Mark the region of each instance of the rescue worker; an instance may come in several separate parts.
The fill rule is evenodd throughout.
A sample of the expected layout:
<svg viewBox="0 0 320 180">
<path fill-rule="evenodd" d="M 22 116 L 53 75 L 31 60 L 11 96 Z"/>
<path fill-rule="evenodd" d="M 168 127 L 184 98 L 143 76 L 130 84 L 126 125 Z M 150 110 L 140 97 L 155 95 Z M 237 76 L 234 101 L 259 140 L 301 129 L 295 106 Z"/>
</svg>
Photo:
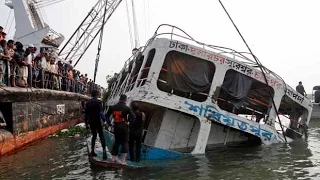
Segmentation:
<svg viewBox="0 0 320 180">
<path fill-rule="evenodd" d="M 124 164 L 126 163 L 126 158 L 128 150 L 129 126 L 130 123 L 128 119 L 128 115 L 130 116 L 131 124 L 135 119 L 135 115 L 131 108 L 126 105 L 127 97 L 125 94 L 121 95 L 119 101 L 116 105 L 112 106 L 110 106 L 108 110 L 106 115 L 106 119 L 109 125 L 111 125 L 109 118 L 111 114 L 113 116 L 114 124 L 114 129 L 115 143 L 112 150 L 112 161 L 116 161 L 117 159 L 119 147 L 120 143 L 122 145 L 121 150 L 122 154 L 121 163 Z"/>
<path fill-rule="evenodd" d="M 97 156 L 97 155 L 94 150 L 95 150 L 95 142 L 97 137 L 97 133 L 99 136 L 103 150 L 103 159 L 107 159 L 105 139 L 103 133 L 103 127 L 101 123 L 101 112 L 103 111 L 102 106 L 102 102 L 99 100 L 97 98 L 99 94 L 98 90 L 93 90 L 92 93 L 92 99 L 89 100 L 85 105 L 85 121 L 87 129 L 90 128 L 92 134 L 91 149 L 91 155 L 93 156 Z"/>
<path fill-rule="evenodd" d="M 129 144 L 129 148 L 130 160 L 133 161 L 139 162 L 141 159 L 141 146 L 142 140 L 143 128 L 145 120 L 145 113 L 140 111 L 137 104 L 134 101 L 131 105 L 131 107 L 134 112 L 136 116 L 136 117 L 135 121 L 131 124 L 130 125 Z M 135 148 L 134 150 L 134 144 L 136 145 Z M 135 157 L 134 155 L 134 151 L 135 149 Z"/>
</svg>

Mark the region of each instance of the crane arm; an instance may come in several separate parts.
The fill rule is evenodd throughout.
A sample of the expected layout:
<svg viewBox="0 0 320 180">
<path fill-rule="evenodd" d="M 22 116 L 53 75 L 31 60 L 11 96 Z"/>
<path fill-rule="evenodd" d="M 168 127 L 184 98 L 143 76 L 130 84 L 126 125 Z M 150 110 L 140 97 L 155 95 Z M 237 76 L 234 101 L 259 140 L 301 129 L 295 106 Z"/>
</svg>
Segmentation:
<svg viewBox="0 0 320 180">
<path fill-rule="evenodd" d="M 78 27 L 77 29 L 63 47 L 59 53 L 59 57 L 66 61 L 70 61 L 75 62 L 73 66 L 76 66 L 87 50 L 98 35 L 102 30 L 104 26 L 114 12 L 122 1 L 123 0 L 99 0 L 95 5 L 90 11 L 86 17 Z"/>
</svg>

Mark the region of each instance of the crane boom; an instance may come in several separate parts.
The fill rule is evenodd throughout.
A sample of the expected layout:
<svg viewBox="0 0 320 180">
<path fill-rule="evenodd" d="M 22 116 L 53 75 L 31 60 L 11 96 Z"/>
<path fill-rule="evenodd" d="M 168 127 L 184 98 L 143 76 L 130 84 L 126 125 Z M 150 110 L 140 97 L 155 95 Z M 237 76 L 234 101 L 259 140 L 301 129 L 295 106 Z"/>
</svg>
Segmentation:
<svg viewBox="0 0 320 180">
<path fill-rule="evenodd" d="M 85 53 L 95 39 L 102 30 L 104 26 L 113 13 L 117 8 L 122 1 L 123 0 L 99 0 L 95 5 L 90 11 L 86 17 L 78 27 L 77 29 L 63 47 L 59 53 L 58 56 L 66 61 L 70 61 L 75 62 L 74 65 L 75 67 L 79 61 Z"/>
<path fill-rule="evenodd" d="M 104 26 L 103 25 L 101 29 L 100 36 L 98 46 L 98 51 L 96 57 L 95 65 L 94 76 L 94 82 L 93 80 L 94 84 L 96 81 L 96 77 L 98 69 L 99 62 L 100 58 L 100 53 L 102 45 L 103 39 Z M 107 6 L 106 5 L 104 11 L 103 24 L 105 24 L 107 10 Z"/>
</svg>

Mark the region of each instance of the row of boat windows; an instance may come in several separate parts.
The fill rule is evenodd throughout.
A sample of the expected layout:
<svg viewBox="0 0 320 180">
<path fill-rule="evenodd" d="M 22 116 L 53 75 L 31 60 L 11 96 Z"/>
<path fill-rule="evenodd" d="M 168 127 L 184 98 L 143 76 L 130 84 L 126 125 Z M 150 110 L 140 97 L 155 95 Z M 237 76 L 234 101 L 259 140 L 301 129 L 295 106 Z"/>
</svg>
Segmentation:
<svg viewBox="0 0 320 180">
<path fill-rule="evenodd" d="M 159 90 L 185 98 L 191 99 L 200 102 L 206 101 L 208 98 L 212 82 L 215 74 L 216 68 L 213 62 L 208 61 L 189 55 L 174 51 L 169 51 L 166 56 L 158 77 L 157 86 Z M 266 117 L 272 107 L 271 103 L 274 96 L 274 91 L 271 87 L 252 78 L 233 70 L 227 70 L 221 87 L 218 87 L 211 98 L 215 101 L 221 109 L 237 114 L 247 114 L 262 117 Z M 127 70 L 122 72 L 121 78 L 112 85 L 112 95 L 115 97 L 120 94 L 131 91 L 135 87 L 139 87 L 144 85 L 148 76 L 150 68 L 154 59 L 156 51 L 155 49 L 151 49 L 148 53 L 144 67 L 142 67 L 144 59 L 144 57 L 141 53 L 135 60 L 135 66 L 133 61 L 131 61 Z M 302 113 L 305 109 L 301 106 L 287 97 L 283 97 L 279 111 L 284 114 L 288 114 L 297 110 Z"/>
</svg>

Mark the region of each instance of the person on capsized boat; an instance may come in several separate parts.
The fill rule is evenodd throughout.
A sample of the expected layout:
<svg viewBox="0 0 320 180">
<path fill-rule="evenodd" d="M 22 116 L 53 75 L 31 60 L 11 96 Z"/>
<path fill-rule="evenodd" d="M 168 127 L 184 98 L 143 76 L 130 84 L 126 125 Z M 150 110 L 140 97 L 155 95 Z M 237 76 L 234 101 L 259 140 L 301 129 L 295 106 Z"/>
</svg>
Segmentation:
<svg viewBox="0 0 320 180">
<path fill-rule="evenodd" d="M 296 86 L 296 91 L 303 95 L 304 97 L 306 94 L 303 84 L 302 86 L 302 82 L 300 81 L 298 86 Z"/>
<path fill-rule="evenodd" d="M 136 116 L 136 117 L 135 121 L 131 124 L 130 125 L 129 143 L 129 147 L 130 161 L 134 161 L 139 162 L 141 159 L 141 148 L 142 138 L 143 128 L 145 120 L 145 113 L 140 111 L 137 104 L 134 102 L 132 102 L 131 107 L 134 112 Z M 135 150 L 134 148 L 134 143 L 136 146 Z M 135 155 L 134 157 L 134 153 L 135 151 Z"/>
<path fill-rule="evenodd" d="M 114 129 L 115 143 L 112 150 L 112 161 L 116 161 L 118 154 L 119 146 L 121 143 L 121 150 L 122 154 L 121 163 L 124 164 L 126 163 L 126 156 L 128 151 L 129 125 L 129 124 L 134 122 L 135 118 L 136 118 L 134 113 L 131 109 L 131 108 L 126 105 L 127 96 L 123 94 L 122 96 L 121 94 L 119 101 L 116 105 L 112 106 L 110 106 L 106 114 L 106 119 L 109 125 L 111 125 L 109 118 L 112 114 L 114 121 Z M 130 118 L 131 122 L 129 122 L 128 117 L 129 114 Z"/>
<path fill-rule="evenodd" d="M 98 90 L 93 90 L 92 93 L 92 99 L 89 100 L 85 105 L 85 122 L 87 129 L 90 128 L 92 134 L 91 149 L 91 155 L 94 156 L 98 156 L 95 152 L 95 142 L 97 137 L 97 133 L 99 136 L 103 150 L 103 159 L 107 159 L 106 149 L 106 145 L 103 132 L 103 127 L 101 123 L 101 119 L 104 120 L 106 119 L 102 118 L 101 117 L 101 112 L 103 111 L 102 106 L 102 102 L 99 100 L 97 98 L 99 94 Z"/>
</svg>

